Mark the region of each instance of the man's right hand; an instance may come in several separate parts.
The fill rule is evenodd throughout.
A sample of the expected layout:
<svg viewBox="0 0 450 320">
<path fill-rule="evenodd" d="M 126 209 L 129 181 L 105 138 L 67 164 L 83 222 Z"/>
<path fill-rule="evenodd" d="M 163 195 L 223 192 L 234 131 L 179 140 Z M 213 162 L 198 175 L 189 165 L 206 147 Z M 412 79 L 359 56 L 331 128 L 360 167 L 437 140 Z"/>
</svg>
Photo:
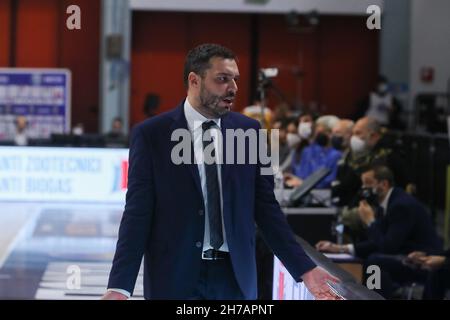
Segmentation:
<svg viewBox="0 0 450 320">
<path fill-rule="evenodd" d="M 108 291 L 102 296 L 101 300 L 127 300 L 128 298 L 128 297 L 118 292 L 112 291 Z"/>
</svg>

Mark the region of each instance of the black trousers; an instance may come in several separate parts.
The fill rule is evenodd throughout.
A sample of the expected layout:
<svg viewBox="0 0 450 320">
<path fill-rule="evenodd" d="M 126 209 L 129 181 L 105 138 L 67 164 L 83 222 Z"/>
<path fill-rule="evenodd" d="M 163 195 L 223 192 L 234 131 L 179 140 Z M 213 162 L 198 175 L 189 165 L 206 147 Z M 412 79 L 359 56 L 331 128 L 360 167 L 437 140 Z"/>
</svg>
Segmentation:
<svg viewBox="0 0 450 320">
<path fill-rule="evenodd" d="M 232 267 L 230 257 L 218 260 L 202 260 L 201 265 L 200 275 L 196 289 L 190 299 L 195 300 L 244 300 L 244 296 L 236 280 Z"/>
<path fill-rule="evenodd" d="M 426 272 L 422 270 L 413 269 L 407 266 L 403 265 L 402 260 L 405 256 L 401 255 L 373 254 L 365 260 L 364 270 L 367 270 L 367 267 L 371 265 L 376 265 L 380 268 L 381 274 L 381 289 L 373 289 L 385 298 L 390 299 L 394 298 L 394 292 L 401 286 L 413 282 L 417 282 L 424 283 L 426 279 Z M 365 274 L 366 280 L 369 275 Z"/>
<path fill-rule="evenodd" d="M 447 290 L 450 290 L 450 269 L 444 268 L 436 271 L 430 272 L 429 271 L 427 279 L 425 286 L 424 294 L 423 298 L 427 300 L 440 300 L 444 298 Z"/>
</svg>

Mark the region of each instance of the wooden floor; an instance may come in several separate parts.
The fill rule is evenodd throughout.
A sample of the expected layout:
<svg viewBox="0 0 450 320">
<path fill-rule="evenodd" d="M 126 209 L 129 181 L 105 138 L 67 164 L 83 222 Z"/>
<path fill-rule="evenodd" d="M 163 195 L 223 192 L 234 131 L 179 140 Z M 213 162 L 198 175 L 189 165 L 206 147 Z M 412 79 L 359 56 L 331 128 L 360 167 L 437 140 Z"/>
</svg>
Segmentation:
<svg viewBox="0 0 450 320">
<path fill-rule="evenodd" d="M 117 239 L 117 233 L 122 213 L 123 206 L 113 205 L 76 205 L 72 204 L 20 203 L 0 203 L 0 299 L 99 299 L 106 289 L 109 273 Z M 139 274 L 133 299 L 142 299 L 142 274 Z"/>
</svg>

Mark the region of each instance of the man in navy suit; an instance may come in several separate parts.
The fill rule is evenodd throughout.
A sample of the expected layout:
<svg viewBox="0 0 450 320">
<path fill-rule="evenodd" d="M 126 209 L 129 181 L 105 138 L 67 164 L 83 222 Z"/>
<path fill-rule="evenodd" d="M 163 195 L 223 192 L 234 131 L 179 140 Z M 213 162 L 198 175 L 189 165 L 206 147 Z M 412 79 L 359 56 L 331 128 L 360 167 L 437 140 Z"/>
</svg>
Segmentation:
<svg viewBox="0 0 450 320">
<path fill-rule="evenodd" d="M 429 214 L 421 203 L 401 189 L 394 186 L 393 173 L 386 166 L 376 166 L 365 171 L 361 176 L 363 187 L 370 194 L 365 200 L 361 200 L 358 208 L 360 218 L 367 227 L 367 239 L 353 244 L 340 245 L 325 241 L 321 241 L 315 246 L 320 251 L 336 253 L 350 253 L 365 259 L 365 266 L 376 265 L 381 268 L 381 288 L 380 293 L 389 299 L 398 287 L 396 283 L 403 283 L 422 279 L 425 273 L 407 267 L 403 262 L 408 254 L 414 251 L 420 251 L 428 253 L 434 253 L 439 252 L 441 244 Z"/>
<path fill-rule="evenodd" d="M 229 163 L 226 154 L 232 151 L 226 148 L 221 152 L 216 134 L 223 133 L 224 140 L 222 145 L 227 147 L 225 130 L 259 130 L 260 126 L 258 122 L 231 110 L 236 96 L 239 73 L 234 53 L 228 49 L 214 44 L 205 44 L 192 49 L 187 55 L 184 72 L 184 80 L 187 90 L 187 98 L 173 110 L 147 120 L 134 128 L 130 144 L 128 187 L 125 209 L 120 227 L 118 241 L 105 299 L 125 299 L 132 294 L 142 259 L 144 255 L 144 295 L 146 299 L 257 299 L 255 251 L 255 220 L 267 242 L 295 279 L 303 282 L 318 299 L 335 299 L 326 282 L 339 281 L 323 269 L 315 265 L 296 241 L 274 196 L 273 189 L 273 176 L 262 174 L 262 162 Z M 193 161 L 177 164 L 174 156 L 179 141 L 173 141 L 173 132 L 188 132 L 193 152 L 183 150 L 182 157 Z M 238 152 L 251 152 L 253 145 L 248 141 L 233 151 Z M 214 159 L 222 155 L 224 162 L 216 161 L 212 163 L 206 161 L 207 149 Z"/>
</svg>

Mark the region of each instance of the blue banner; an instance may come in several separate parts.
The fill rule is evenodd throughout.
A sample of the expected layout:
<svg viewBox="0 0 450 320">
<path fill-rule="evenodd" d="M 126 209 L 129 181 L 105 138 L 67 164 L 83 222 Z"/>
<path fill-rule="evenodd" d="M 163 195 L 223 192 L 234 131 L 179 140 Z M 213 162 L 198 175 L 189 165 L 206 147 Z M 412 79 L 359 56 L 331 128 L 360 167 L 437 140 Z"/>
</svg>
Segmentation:
<svg viewBox="0 0 450 320">
<path fill-rule="evenodd" d="M 53 133 L 65 133 L 70 132 L 71 94 L 71 74 L 69 70 L 65 69 L 31 69 L 9 68 L 0 68 L 0 140 L 13 140 L 15 133 L 15 126 L 14 121 L 17 116 L 25 116 L 28 122 L 27 131 L 28 138 L 47 138 Z"/>
</svg>

